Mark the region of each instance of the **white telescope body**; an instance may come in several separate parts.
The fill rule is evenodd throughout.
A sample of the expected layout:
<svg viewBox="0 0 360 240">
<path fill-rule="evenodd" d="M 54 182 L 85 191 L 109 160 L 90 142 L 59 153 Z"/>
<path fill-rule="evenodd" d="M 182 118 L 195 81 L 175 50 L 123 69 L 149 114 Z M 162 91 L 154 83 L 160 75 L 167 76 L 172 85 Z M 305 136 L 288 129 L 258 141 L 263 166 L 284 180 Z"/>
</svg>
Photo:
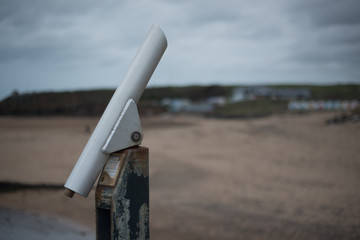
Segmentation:
<svg viewBox="0 0 360 240">
<path fill-rule="evenodd" d="M 167 46 L 167 40 L 162 30 L 158 26 L 153 25 L 141 47 L 138 51 L 127 73 L 114 94 L 92 134 L 87 143 L 82 153 L 65 184 L 65 188 L 71 192 L 75 192 L 85 197 L 87 197 L 99 174 L 106 162 L 108 155 L 113 152 L 132 146 L 140 144 L 142 136 L 138 134 L 142 132 L 139 119 L 135 119 L 137 114 L 136 104 L 140 98 L 147 84 L 159 62 Z M 133 129 L 140 129 L 137 136 L 131 140 L 133 144 L 123 141 L 120 134 L 124 134 L 126 139 L 129 139 L 129 130 L 126 125 L 134 124 Z M 125 133 L 119 132 L 119 129 L 125 130 Z M 116 141 L 110 142 L 117 137 Z"/>
</svg>

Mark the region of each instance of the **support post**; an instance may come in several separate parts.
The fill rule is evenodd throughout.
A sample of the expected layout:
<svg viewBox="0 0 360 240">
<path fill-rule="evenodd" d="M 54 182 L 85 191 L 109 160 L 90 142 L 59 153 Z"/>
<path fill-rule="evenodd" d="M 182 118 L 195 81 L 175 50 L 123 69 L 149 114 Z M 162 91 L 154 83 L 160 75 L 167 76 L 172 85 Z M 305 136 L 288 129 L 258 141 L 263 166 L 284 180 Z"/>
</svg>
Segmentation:
<svg viewBox="0 0 360 240">
<path fill-rule="evenodd" d="M 144 147 L 136 146 L 113 153 L 109 155 L 107 162 L 101 173 L 96 189 L 95 205 L 96 207 L 96 232 L 97 240 L 149 239 L 149 167 L 148 148 Z"/>
</svg>

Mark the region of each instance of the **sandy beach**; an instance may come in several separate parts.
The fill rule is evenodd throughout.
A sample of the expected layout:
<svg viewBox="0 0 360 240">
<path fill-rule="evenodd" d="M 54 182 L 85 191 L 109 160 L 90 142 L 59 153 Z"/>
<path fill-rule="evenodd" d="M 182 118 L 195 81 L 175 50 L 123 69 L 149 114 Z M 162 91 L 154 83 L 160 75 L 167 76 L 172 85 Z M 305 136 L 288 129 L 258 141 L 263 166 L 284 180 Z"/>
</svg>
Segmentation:
<svg viewBox="0 0 360 240">
<path fill-rule="evenodd" d="M 256 119 L 221 120 L 181 116 L 164 116 L 143 118 L 144 137 L 143 146 L 150 148 L 150 235 L 152 239 L 360 239 L 360 123 L 348 123 L 336 125 L 326 125 L 325 120 L 332 117 L 335 113 L 312 113 L 308 114 L 288 114 Z M 99 118 L 74 118 L 70 117 L 24 118 L 0 117 L 0 179 L 1 183 L 50 184 L 55 189 L 20 189 L 16 191 L 1 190 L 0 208 L 18 210 L 68 219 L 95 230 L 94 189 L 87 198 L 76 196 L 72 199 L 65 197 L 59 186 L 63 185 L 77 160 L 90 135 L 85 128 L 94 129 Z"/>
</svg>

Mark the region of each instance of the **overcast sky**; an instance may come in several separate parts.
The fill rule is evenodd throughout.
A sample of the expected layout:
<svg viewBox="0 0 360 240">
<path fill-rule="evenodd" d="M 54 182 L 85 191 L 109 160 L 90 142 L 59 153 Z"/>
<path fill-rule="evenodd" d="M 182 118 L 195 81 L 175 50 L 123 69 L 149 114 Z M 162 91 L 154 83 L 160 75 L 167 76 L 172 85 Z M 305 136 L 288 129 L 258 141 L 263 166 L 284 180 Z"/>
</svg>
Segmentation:
<svg viewBox="0 0 360 240">
<path fill-rule="evenodd" d="M 294 84 L 305 84 L 360 83 L 360 0 L 225 0 L 221 1 L 203 0 L 168 1 L 162 0 L 95 1 L 89 0 L 0 0 L 0 100 L 15 89 L 21 93 L 30 92 L 104 88 L 115 88 L 120 82 L 152 24 L 157 24 L 162 28 L 168 39 L 168 48 L 148 85 L 153 86 L 169 86 L 220 84 L 225 85 L 251 85 L 285 83 Z"/>
</svg>

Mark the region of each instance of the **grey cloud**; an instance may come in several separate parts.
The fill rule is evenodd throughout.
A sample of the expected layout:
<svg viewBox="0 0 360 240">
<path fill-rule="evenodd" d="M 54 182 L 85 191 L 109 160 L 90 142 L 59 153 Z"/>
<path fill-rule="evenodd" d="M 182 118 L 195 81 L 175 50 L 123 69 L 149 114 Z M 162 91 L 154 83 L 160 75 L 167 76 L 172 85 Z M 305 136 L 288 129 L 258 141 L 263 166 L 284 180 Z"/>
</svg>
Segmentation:
<svg viewBox="0 0 360 240">
<path fill-rule="evenodd" d="M 241 2 L 235 1 L 225 1 L 221 4 L 217 1 L 210 0 L 205 2 L 201 1 L 186 1 L 181 7 L 185 16 L 185 20 L 190 24 L 193 24 L 197 26 L 205 25 L 215 23 L 217 22 L 230 24 L 239 21 L 242 17 L 241 7 Z"/>
<path fill-rule="evenodd" d="M 36 0 L 32 0 L 31 2 L 24 0 L 18 0 L 14 1 L 10 0 L 0 0 L 0 22 L 10 25 L 14 27 L 33 27 L 42 24 L 49 16 L 53 18 L 60 17 L 65 19 L 74 16 L 78 14 L 83 14 L 97 7 L 96 1 L 56 1 Z"/>
<path fill-rule="evenodd" d="M 188 20 L 192 23 L 201 24 L 210 24 L 216 22 L 230 23 L 238 21 L 241 17 L 241 12 L 237 9 L 227 10 L 221 11 L 221 9 L 211 8 L 205 8 L 201 9 L 194 10 L 195 12 L 192 13 Z"/>
<path fill-rule="evenodd" d="M 360 38 L 360 34 L 358 33 L 349 34 L 348 30 L 340 28 L 335 31 L 312 33 L 306 38 L 302 38 L 302 40 L 297 41 L 292 45 L 288 51 L 288 60 L 298 63 L 309 65 L 320 66 L 328 65 L 328 66 L 332 65 L 338 67 L 351 67 L 356 68 L 360 63 L 360 42 L 356 40 Z"/>
<path fill-rule="evenodd" d="M 284 33 L 282 29 L 280 27 L 276 26 L 263 26 L 253 29 L 251 29 L 247 31 L 242 31 L 241 32 L 242 28 L 238 27 L 235 32 L 236 36 L 242 39 L 247 39 L 252 41 L 267 42 L 277 40 L 281 40 L 282 37 L 284 37 Z"/>
<path fill-rule="evenodd" d="M 35 45 L 18 47 L 10 46 L 4 47 L 0 46 L 0 61 L 4 62 L 19 61 L 32 62 L 36 62 L 40 61 L 58 63 L 65 62 L 70 58 L 73 63 L 80 59 L 84 61 L 84 59 L 89 59 L 95 56 L 91 56 L 89 52 L 86 51 L 86 48 L 80 48 L 80 47 L 51 44 L 46 43 L 46 44 Z"/>
<path fill-rule="evenodd" d="M 0 36 L 0 61 L 4 62 L 17 60 L 30 62 L 43 61 L 59 62 L 64 61 L 68 63 L 82 59 L 85 61 L 91 56 L 96 60 L 109 45 L 108 39 L 101 39 L 108 45 L 97 46 L 98 42 L 96 32 L 100 29 L 95 29 L 91 34 L 91 21 L 95 21 L 96 17 L 101 17 L 105 16 L 104 12 L 111 10 L 111 6 L 107 4 L 112 1 L 102 1 L 101 3 L 97 1 L 57 1 L 35 0 L 30 2 L 25 0 L 14 1 L 0 0 Z M 105 55 L 105 59 L 99 59 L 99 62 L 112 62 Z M 109 46 L 112 47 L 116 49 L 116 46 Z"/>
<path fill-rule="evenodd" d="M 337 66 L 342 69 L 352 69 L 348 72 L 358 73 L 354 63 L 359 63 L 359 38 L 357 9 L 359 4 L 352 0 L 333 1 L 315 0 L 277 1 L 229 0 L 224 1 L 206 0 L 195 1 L 191 0 L 177 1 L 156 0 L 152 1 L 128 1 L 108 0 L 104 1 L 86 0 L 31 0 L 0 0 L 0 68 L 7 81 L 20 90 L 25 84 L 16 84 L 21 78 L 34 79 L 27 87 L 32 89 L 50 87 L 58 87 L 45 81 L 40 83 L 38 71 L 48 68 L 48 75 L 43 75 L 43 80 L 51 78 L 68 79 L 69 89 L 73 83 L 78 87 L 98 83 L 97 78 L 101 78 L 103 86 L 115 86 L 121 73 L 130 62 L 151 24 L 156 23 L 162 27 L 168 38 L 169 46 L 159 66 L 162 70 L 155 74 L 151 84 L 158 85 L 167 85 L 209 83 L 238 84 L 261 82 L 265 83 L 282 79 L 289 82 L 298 81 L 309 66 L 313 66 L 313 72 L 307 74 L 308 80 L 326 78 L 338 70 Z M 67 69 L 66 73 L 59 70 L 63 67 Z M 21 73 L 13 69 L 22 69 Z M 287 64 L 291 68 L 282 67 Z"/>
<path fill-rule="evenodd" d="M 290 46 L 286 60 L 307 65 L 331 66 L 335 68 L 343 68 L 354 67 L 360 63 L 360 33 L 358 30 L 360 27 L 360 1 L 354 0 L 333 1 L 323 0 L 302 0 L 290 5 L 288 15 L 291 23 L 296 30 L 293 34 L 293 42 Z"/>
<path fill-rule="evenodd" d="M 67 33 L 62 36 L 57 36 L 45 31 L 39 33 L 34 29 L 30 33 L 18 32 L 15 33 L 5 41 L 1 41 L 0 50 L 0 61 L 4 62 L 19 61 L 31 62 L 44 61 L 49 61 L 58 62 L 62 60 L 72 59 L 73 61 L 80 56 L 84 57 L 88 53 L 87 48 L 87 44 L 80 44 L 82 36 Z M 68 44 L 68 38 L 72 38 L 72 44 Z"/>
<path fill-rule="evenodd" d="M 339 1 L 333 0 L 332 1 L 326 0 L 306 0 L 298 2 L 291 7 L 293 14 L 295 14 L 297 20 L 309 19 L 315 26 L 324 27 L 338 25 L 349 25 L 360 24 L 360 1 L 356 0 L 343 0 Z"/>
<path fill-rule="evenodd" d="M 319 38 L 322 44 L 335 45 L 342 45 L 346 46 L 350 45 L 357 46 L 360 48 L 360 26 L 344 26 L 342 27 L 336 27 L 336 28 L 329 31 L 322 32 L 322 33 Z"/>
<path fill-rule="evenodd" d="M 346 67 L 352 65 L 355 67 L 360 65 L 360 48 L 353 49 L 355 48 L 338 49 L 328 48 L 323 48 L 319 47 L 317 48 L 311 47 L 313 48 L 299 50 L 295 51 L 288 60 L 294 60 L 302 63 L 303 64 L 317 66 L 334 65 L 338 67 Z"/>
</svg>

